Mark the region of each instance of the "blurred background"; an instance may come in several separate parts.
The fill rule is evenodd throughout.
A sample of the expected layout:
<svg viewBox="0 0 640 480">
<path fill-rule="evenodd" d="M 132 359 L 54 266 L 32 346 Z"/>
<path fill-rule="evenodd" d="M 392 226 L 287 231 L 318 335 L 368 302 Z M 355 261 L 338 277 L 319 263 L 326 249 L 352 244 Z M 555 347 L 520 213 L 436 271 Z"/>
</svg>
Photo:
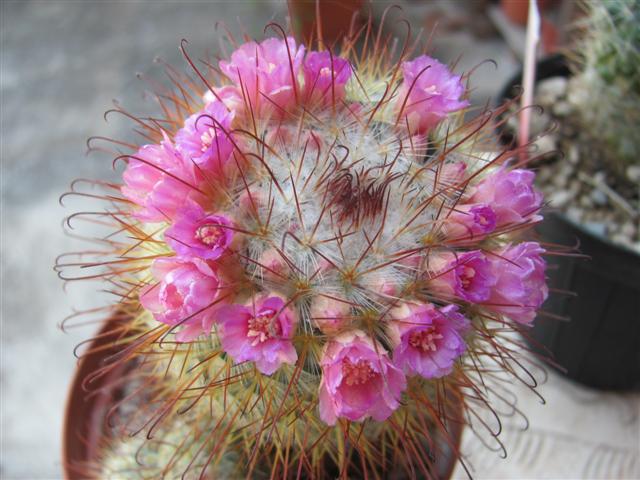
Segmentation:
<svg viewBox="0 0 640 480">
<path fill-rule="evenodd" d="M 87 247 L 79 240 L 63 233 L 62 218 L 83 207 L 81 202 L 71 200 L 63 207 L 57 202 L 74 178 L 117 179 L 108 156 L 85 155 L 87 137 L 97 134 L 120 139 L 130 138 L 130 124 L 119 116 L 102 117 L 115 99 L 135 114 L 152 113 L 154 106 L 144 95 L 145 84 L 136 78 L 137 72 L 160 79 L 162 75 L 156 56 L 179 68 L 188 68 L 178 49 L 181 38 L 187 38 L 194 57 L 218 50 L 218 22 L 223 22 L 235 33 L 244 29 L 249 36 L 262 39 L 264 26 L 273 19 L 284 25 L 289 11 L 285 2 L 248 0 L 240 1 L 9 1 L 1 1 L 1 55 L 0 76 L 2 233 L 1 425 L 0 477 L 29 479 L 60 478 L 61 427 L 66 393 L 75 367 L 74 347 L 93 333 L 91 326 L 62 332 L 58 325 L 75 309 L 92 308 L 110 300 L 106 294 L 96 293 L 94 283 L 69 283 L 65 290 L 52 268 L 58 254 Z M 551 372 L 540 392 L 548 405 L 522 387 L 519 404 L 531 422 L 528 432 L 521 433 L 522 424 L 505 425 L 504 439 L 509 455 L 506 460 L 487 450 L 467 431 L 462 444 L 476 478 L 640 478 L 640 396 L 636 393 L 615 394 L 589 389 Z M 445 63 L 456 61 L 458 73 L 477 67 L 472 78 L 472 104 L 491 102 L 510 77 L 521 67 L 524 44 L 524 20 L 504 7 L 505 2 L 475 1 L 400 1 L 366 3 L 378 22 L 387 6 L 397 3 L 404 11 L 390 10 L 387 27 L 403 37 L 407 27 L 396 20 L 401 16 L 410 21 L 413 34 L 438 28 L 430 43 L 432 55 Z M 563 45 L 574 2 L 547 2 L 553 4 L 543 21 L 543 48 L 548 54 Z M 463 469 L 457 468 L 453 477 L 466 478 Z"/>
</svg>

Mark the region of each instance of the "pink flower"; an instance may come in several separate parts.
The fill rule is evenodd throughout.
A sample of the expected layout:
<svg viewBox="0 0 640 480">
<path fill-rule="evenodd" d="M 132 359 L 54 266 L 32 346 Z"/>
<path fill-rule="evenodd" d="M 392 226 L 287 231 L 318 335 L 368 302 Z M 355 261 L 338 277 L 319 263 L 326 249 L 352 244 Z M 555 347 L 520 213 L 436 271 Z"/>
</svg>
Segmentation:
<svg viewBox="0 0 640 480">
<path fill-rule="evenodd" d="M 395 346 L 393 353 L 393 360 L 395 365 L 407 374 L 418 374 L 425 378 L 437 378 L 445 376 L 452 371 L 455 360 L 461 356 L 466 350 L 466 345 L 461 335 L 469 328 L 470 322 L 458 311 L 459 307 L 455 305 L 448 305 L 439 309 L 429 303 L 422 305 L 405 305 L 392 311 L 393 320 L 390 324 L 390 335 Z"/>
<path fill-rule="evenodd" d="M 520 169 L 508 170 L 504 168 L 500 168 L 481 181 L 472 193 L 471 202 L 491 205 L 496 215 L 496 222 L 498 226 L 521 223 L 528 220 L 534 222 L 540 221 L 543 217 L 538 214 L 542 201 L 542 194 L 532 186 L 536 175 L 530 170 Z"/>
<path fill-rule="evenodd" d="M 259 299 L 249 306 L 239 305 L 226 305 L 217 310 L 216 314 L 219 324 L 219 335 L 223 350 L 232 357 L 235 362 L 254 361 L 258 370 L 264 374 L 271 375 L 283 364 L 295 364 L 297 356 L 292 340 L 297 322 L 295 315 L 290 309 L 285 307 L 285 301 L 281 298 L 274 295 L 265 299 Z"/>
<path fill-rule="evenodd" d="M 236 117 L 236 114 L 242 106 L 243 104 L 241 93 L 238 88 L 232 85 L 226 85 L 219 88 L 213 88 L 213 91 L 208 90 L 204 93 L 203 98 L 205 105 L 215 101 L 222 101 L 230 112 L 234 112 L 231 118 L 231 123 L 233 126 L 233 121 Z"/>
<path fill-rule="evenodd" d="M 548 296 L 548 289 L 545 279 L 546 262 L 540 257 L 545 251 L 537 242 L 526 242 L 513 246 L 507 247 L 489 259 L 497 282 L 493 287 L 486 306 L 492 310 L 503 314 L 516 322 L 524 324 L 531 324 L 535 317 L 537 309 L 541 306 Z"/>
<path fill-rule="evenodd" d="M 452 186 L 457 185 L 464 181 L 467 171 L 467 167 L 466 163 L 461 161 L 457 162 L 445 163 L 439 168 L 438 175 L 439 183 L 443 186 Z"/>
<path fill-rule="evenodd" d="M 352 421 L 360 421 L 370 416 L 379 421 L 385 420 L 399 407 L 401 394 L 406 387 L 406 380 L 403 372 L 392 363 L 383 347 L 375 343 L 362 331 L 352 331 L 338 336 L 325 345 L 320 362 L 323 374 L 319 390 L 319 404 L 320 418 L 329 425 L 334 425 L 338 418 L 346 418 Z"/>
<path fill-rule="evenodd" d="M 458 205 L 447 218 L 446 223 L 446 234 L 449 239 L 478 240 L 494 231 L 496 227 L 496 216 L 492 207 L 484 204 L 470 204 L 466 205 Z"/>
<path fill-rule="evenodd" d="M 183 205 L 187 198 L 200 198 L 201 196 L 196 189 L 192 171 L 172 145 L 167 136 L 159 145 L 143 145 L 136 154 L 131 156 L 126 169 L 123 174 L 124 184 L 121 188 L 122 195 L 142 208 L 135 211 L 134 215 L 141 220 L 151 222 L 160 222 L 167 221 L 173 218 L 179 208 Z"/>
<path fill-rule="evenodd" d="M 215 100 L 206 105 L 203 110 L 188 117 L 183 128 L 178 131 L 175 136 L 176 148 L 183 156 L 186 161 L 192 161 L 201 169 L 207 172 L 221 173 L 223 167 L 228 160 L 233 149 L 233 145 L 229 137 L 230 126 L 234 116 L 234 112 L 229 110 L 222 102 Z"/>
<path fill-rule="evenodd" d="M 319 295 L 312 300 L 310 309 L 311 317 L 315 325 L 325 334 L 333 334 L 338 332 L 350 322 L 350 305 L 347 301 L 343 300 L 342 301 L 324 296 Z"/>
<path fill-rule="evenodd" d="M 401 282 L 394 278 L 384 273 L 375 273 L 371 275 L 370 280 L 365 282 L 363 287 L 383 297 L 395 299 L 400 292 Z M 416 266 L 411 264 L 417 259 L 417 265 L 419 265 L 420 257 L 415 258 L 411 257 L 403 259 L 403 265 L 413 269 Z"/>
<path fill-rule="evenodd" d="M 318 52 L 312 51 L 306 56 L 303 67 L 305 86 L 304 84 L 305 99 L 313 99 L 317 98 L 322 99 L 326 104 L 334 101 L 338 105 L 345 95 L 345 86 L 352 74 L 351 65 L 347 60 L 337 56 L 333 56 L 327 51 Z"/>
<path fill-rule="evenodd" d="M 446 117 L 448 113 L 460 110 L 469 105 L 468 101 L 461 99 L 465 89 L 460 76 L 452 74 L 447 67 L 429 56 L 423 55 L 411 61 L 403 62 L 402 66 L 404 78 L 398 98 L 398 109 L 402 108 L 401 115 L 407 118 L 412 133 L 423 133 L 432 129 Z"/>
<path fill-rule="evenodd" d="M 259 259 L 258 264 L 262 272 L 262 278 L 266 280 L 278 282 L 290 275 L 289 267 L 284 258 L 283 255 L 274 248 L 269 248 L 262 253 Z"/>
<path fill-rule="evenodd" d="M 244 44 L 232 53 L 230 61 L 220 61 L 219 65 L 222 72 L 235 83 L 240 92 L 240 97 L 245 98 L 255 113 L 262 113 L 264 106 L 272 107 L 276 105 L 278 110 L 289 108 L 296 98 L 297 78 L 304 56 L 304 46 L 296 46 L 295 40 L 291 37 L 287 37 L 286 41 L 275 38 L 270 38 L 258 44 L 252 41 Z"/>
<path fill-rule="evenodd" d="M 152 267 L 152 274 L 160 284 L 150 285 L 142 289 L 140 296 L 140 303 L 160 322 L 173 326 L 181 325 L 182 327 L 176 337 L 177 341 L 183 342 L 190 341 L 202 333 L 208 333 L 207 325 L 211 325 L 211 319 L 221 288 L 220 281 L 216 273 L 207 262 L 197 259 L 186 261 L 173 258 L 159 258 L 154 261 Z"/>
<path fill-rule="evenodd" d="M 488 299 L 492 288 L 496 282 L 496 275 L 501 274 L 492 270 L 490 262 L 481 251 L 470 251 L 455 255 L 451 253 L 443 254 L 439 258 L 435 258 L 429 263 L 437 270 L 428 281 L 430 287 L 436 292 L 444 294 L 447 298 L 456 297 L 467 302 L 478 303 Z"/>
<path fill-rule="evenodd" d="M 234 237 L 233 224 L 229 218 L 223 215 L 213 214 L 206 214 L 202 208 L 196 203 L 189 203 L 178 213 L 176 222 L 165 232 L 165 240 L 180 257 L 188 258 L 192 257 L 213 260 L 217 259 L 227 251 Z"/>
</svg>

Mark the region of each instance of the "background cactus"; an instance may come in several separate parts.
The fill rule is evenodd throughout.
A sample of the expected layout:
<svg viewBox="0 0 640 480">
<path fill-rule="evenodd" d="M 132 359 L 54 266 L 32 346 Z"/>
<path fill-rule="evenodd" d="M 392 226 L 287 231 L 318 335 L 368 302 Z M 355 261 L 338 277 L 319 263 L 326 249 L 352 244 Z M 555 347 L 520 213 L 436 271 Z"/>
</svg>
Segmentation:
<svg viewBox="0 0 640 480">
<path fill-rule="evenodd" d="M 576 70 L 570 89 L 570 99 L 582 117 L 582 124 L 595 139 L 604 140 L 608 157 L 619 174 L 624 174 L 628 165 L 638 165 L 640 156 L 640 140 L 637 134 L 637 127 L 640 122 L 640 27 L 640 2 L 636 0 L 594 1 L 584 3 L 588 16 L 578 25 L 584 37 L 580 39 L 573 55 Z"/>
<path fill-rule="evenodd" d="M 163 117 L 134 119 L 146 145 L 114 144 L 131 150 L 117 157 L 127 162 L 122 185 L 96 182 L 109 205 L 104 213 L 74 215 L 74 219 L 90 217 L 114 225 L 95 261 L 60 261 L 62 278 L 76 278 L 68 269 L 94 267 L 118 297 L 116 308 L 130 317 L 119 329 L 121 350 L 96 376 L 123 362 L 130 362 L 129 375 L 117 380 L 122 396 L 112 413 L 113 434 L 105 439 L 103 467 L 95 467 L 106 476 L 140 465 L 140 476 L 220 477 L 241 474 L 251 477 L 432 477 L 434 459 L 448 451 L 459 454 L 450 433 L 463 421 L 492 439 L 500 427 L 481 418 L 478 409 L 516 413 L 515 399 L 504 393 L 506 373 L 534 388 L 536 384 L 519 358 L 521 343 L 510 333 L 526 331 L 546 297 L 544 247 L 524 240 L 527 229 L 540 220 L 541 195 L 532 186 L 534 174 L 515 162 L 515 151 L 498 151 L 491 121 L 496 112 L 485 111 L 465 124 L 466 94 L 464 79 L 436 60 L 403 48 L 398 61 L 391 42 L 372 32 L 371 25 L 347 37 L 340 49 L 309 51 L 285 36 L 239 45 L 219 63 L 192 64 L 199 80 L 168 70 L 176 89 L 156 92 Z M 354 49 L 358 37 L 366 44 L 362 55 Z"/>
</svg>

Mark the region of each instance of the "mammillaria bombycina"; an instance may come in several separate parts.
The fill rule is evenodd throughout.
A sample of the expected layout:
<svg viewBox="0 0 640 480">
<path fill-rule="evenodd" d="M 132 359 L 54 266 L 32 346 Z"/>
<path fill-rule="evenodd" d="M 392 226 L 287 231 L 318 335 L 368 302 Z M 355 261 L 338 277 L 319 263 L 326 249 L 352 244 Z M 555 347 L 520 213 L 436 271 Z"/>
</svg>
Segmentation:
<svg viewBox="0 0 640 480">
<path fill-rule="evenodd" d="M 247 476 L 266 472 L 285 477 L 293 471 L 320 478 L 331 475 L 330 464 L 357 477 L 397 467 L 408 476 L 420 470 L 430 476 L 423 451 L 433 428 L 446 433 L 445 410 L 436 405 L 447 398 L 442 388 L 471 408 L 460 387 L 473 385 L 474 375 L 492 374 L 477 367 L 486 360 L 506 371 L 514 350 L 495 340 L 506 331 L 523 331 L 546 298 L 544 247 L 523 237 L 524 230 L 540 220 L 541 196 L 532 185 L 534 173 L 515 161 L 513 152 L 499 150 L 488 121 L 495 113 L 486 111 L 465 123 L 465 111 L 470 105 L 464 76 L 454 74 L 447 66 L 423 54 L 411 60 L 406 50 L 399 62 L 377 43 L 373 53 L 355 54 L 353 39 L 335 51 L 306 49 L 290 37 L 239 44 L 228 59 L 196 71 L 205 82 L 174 76 L 182 90 L 174 95 L 157 94 L 168 121 L 139 120 L 149 142 L 127 154 L 122 186 L 104 183 L 111 206 L 105 217 L 116 226 L 99 266 L 120 298 L 117 308 L 131 316 L 121 342 L 128 346 L 126 358 L 143 358 L 135 370 L 138 382 L 150 379 L 133 424 L 140 425 L 177 415 L 197 404 L 211 405 L 209 436 L 225 440 L 195 455 L 211 455 L 198 468 L 215 470 L 226 451 L 233 451 Z M 474 389 L 474 400 L 485 398 L 482 389 Z M 384 451 L 393 467 L 380 460 Z"/>
</svg>

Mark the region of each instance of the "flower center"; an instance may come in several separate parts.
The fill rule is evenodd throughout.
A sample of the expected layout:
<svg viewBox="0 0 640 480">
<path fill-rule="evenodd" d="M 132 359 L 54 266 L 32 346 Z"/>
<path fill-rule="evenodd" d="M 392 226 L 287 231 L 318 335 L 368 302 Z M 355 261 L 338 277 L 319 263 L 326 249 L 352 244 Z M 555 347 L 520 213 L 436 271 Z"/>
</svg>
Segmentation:
<svg viewBox="0 0 640 480">
<path fill-rule="evenodd" d="M 435 95 L 439 94 L 438 90 L 436 85 L 431 85 L 423 89 L 424 92 L 431 95 Z"/>
<path fill-rule="evenodd" d="M 326 77 L 327 76 L 331 76 L 331 69 L 327 67 L 323 67 L 320 71 L 320 76 Z"/>
<path fill-rule="evenodd" d="M 225 233 L 219 224 L 208 224 L 200 227 L 196 230 L 196 238 L 205 245 L 213 247 L 219 246 L 222 242 Z"/>
<path fill-rule="evenodd" d="M 163 299 L 165 304 L 168 308 L 173 310 L 182 307 L 184 302 L 183 298 L 178 289 L 175 285 L 171 284 L 167 284 L 164 290 L 163 295 Z"/>
<path fill-rule="evenodd" d="M 464 265 L 462 267 L 459 275 L 462 286 L 465 289 L 469 288 L 475 276 L 476 272 L 472 267 Z"/>
<path fill-rule="evenodd" d="M 412 332 L 409 337 L 409 345 L 414 348 L 427 352 L 430 351 L 434 352 L 437 350 L 436 341 L 442 339 L 443 335 L 437 333 L 434 327 L 428 327 L 427 329 L 419 331 Z"/>
<path fill-rule="evenodd" d="M 213 127 L 209 127 L 201 136 L 201 150 L 203 153 L 207 151 L 211 146 L 213 142 L 213 140 L 215 136 L 215 131 Z"/>
<path fill-rule="evenodd" d="M 371 379 L 376 377 L 378 373 L 372 369 L 369 362 L 365 360 L 360 360 L 355 363 L 351 362 L 347 357 L 342 364 L 342 371 L 344 380 L 348 386 L 359 385 L 365 384 Z"/>
<path fill-rule="evenodd" d="M 277 337 L 282 335 L 282 329 L 280 323 L 275 320 L 276 311 L 272 309 L 265 309 L 249 319 L 247 336 L 254 339 L 250 345 L 254 346 L 265 341 L 270 338 Z"/>
</svg>

